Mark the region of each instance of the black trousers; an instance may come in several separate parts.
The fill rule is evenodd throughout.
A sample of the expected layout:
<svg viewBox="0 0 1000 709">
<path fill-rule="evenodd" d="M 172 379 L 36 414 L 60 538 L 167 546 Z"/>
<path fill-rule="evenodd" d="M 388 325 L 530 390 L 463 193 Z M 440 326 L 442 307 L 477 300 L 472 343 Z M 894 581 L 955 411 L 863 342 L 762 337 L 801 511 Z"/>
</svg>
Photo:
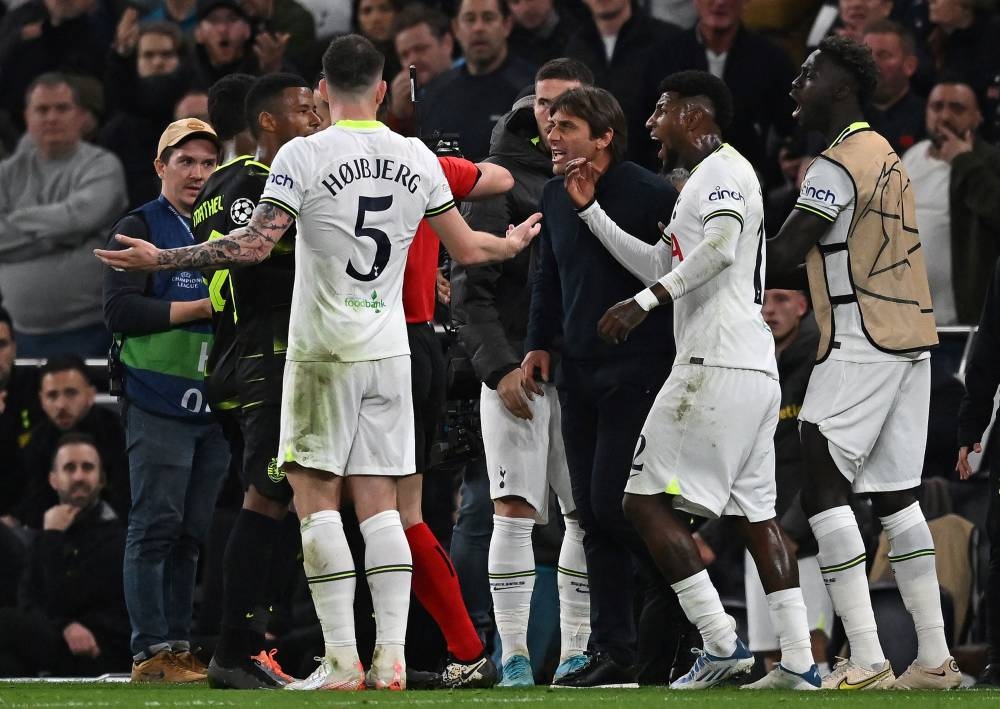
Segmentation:
<svg viewBox="0 0 1000 709">
<path fill-rule="evenodd" d="M 1000 436 L 992 434 L 989 446 L 990 461 L 989 466 L 989 504 L 986 525 L 989 542 L 989 561 L 984 602 L 987 624 L 988 662 L 992 664 L 1000 664 L 1000 453 L 995 446 L 1000 443 Z"/>
<path fill-rule="evenodd" d="M 131 657 L 126 650 L 127 637 L 123 631 L 121 647 L 112 647 L 98 639 L 98 644 L 103 652 L 97 658 L 79 657 L 72 655 L 62 635 L 62 627 L 40 612 L 21 608 L 2 608 L 0 612 L 0 677 L 34 676 L 43 671 L 59 676 L 95 676 L 108 672 L 124 672 L 130 669 Z"/>
<path fill-rule="evenodd" d="M 609 653 L 618 663 L 630 665 L 634 663 L 636 650 L 635 577 L 637 565 L 647 568 L 652 566 L 643 542 L 622 511 L 624 489 L 630 472 L 637 440 L 651 406 L 669 371 L 669 358 L 652 356 L 597 362 L 563 360 L 559 383 L 563 435 L 574 500 L 584 533 L 584 546 L 590 584 L 592 648 Z"/>
</svg>

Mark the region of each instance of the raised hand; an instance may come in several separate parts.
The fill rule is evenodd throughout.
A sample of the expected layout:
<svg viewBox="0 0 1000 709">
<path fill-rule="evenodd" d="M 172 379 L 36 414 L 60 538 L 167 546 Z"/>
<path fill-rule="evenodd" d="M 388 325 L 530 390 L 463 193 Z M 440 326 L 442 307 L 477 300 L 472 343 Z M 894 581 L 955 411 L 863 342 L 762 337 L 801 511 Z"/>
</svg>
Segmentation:
<svg viewBox="0 0 1000 709">
<path fill-rule="evenodd" d="M 537 235 L 541 228 L 540 223 L 542 216 L 541 212 L 536 212 L 521 223 L 515 226 L 509 226 L 505 236 L 508 249 L 507 258 L 511 258 L 525 248 Z"/>
<path fill-rule="evenodd" d="M 128 248 L 118 250 L 94 249 L 94 254 L 104 263 L 115 270 L 124 271 L 155 271 L 159 261 L 160 250 L 149 242 L 121 234 L 116 234 L 114 239 Z"/>
<path fill-rule="evenodd" d="M 596 182 L 601 174 L 595 166 L 584 158 L 577 158 L 568 162 L 564 178 L 564 186 L 571 201 L 577 209 L 583 208 L 593 200 L 596 188 Z"/>
</svg>

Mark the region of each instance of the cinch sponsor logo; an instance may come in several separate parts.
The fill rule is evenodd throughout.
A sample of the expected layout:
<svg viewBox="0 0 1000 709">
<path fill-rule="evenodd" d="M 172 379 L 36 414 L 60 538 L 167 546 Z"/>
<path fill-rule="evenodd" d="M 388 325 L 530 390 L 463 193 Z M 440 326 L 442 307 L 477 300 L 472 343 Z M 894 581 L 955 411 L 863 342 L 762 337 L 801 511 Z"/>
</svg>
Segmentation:
<svg viewBox="0 0 1000 709">
<path fill-rule="evenodd" d="M 836 204 L 836 197 L 832 190 L 826 189 L 819 189 L 809 186 L 803 185 L 802 191 L 802 195 L 832 204 Z"/>
<path fill-rule="evenodd" d="M 720 201 L 726 199 L 732 199 L 738 201 L 744 201 L 744 198 L 742 194 L 736 190 L 724 189 L 717 185 L 713 192 L 710 193 L 709 197 L 709 201 Z"/>
<path fill-rule="evenodd" d="M 344 301 L 345 305 L 357 311 L 365 309 L 372 310 L 377 313 L 379 313 L 386 308 L 385 301 L 378 296 L 377 291 L 371 293 L 370 299 L 365 297 L 351 296 L 346 297 Z"/>
<path fill-rule="evenodd" d="M 286 186 L 290 188 L 294 187 L 294 182 L 292 178 L 286 175 L 271 173 L 269 180 L 278 186 Z"/>
<path fill-rule="evenodd" d="M 218 195 L 204 202 L 197 207 L 192 214 L 192 225 L 196 226 L 205 219 L 210 217 L 223 210 L 223 195 Z"/>
</svg>

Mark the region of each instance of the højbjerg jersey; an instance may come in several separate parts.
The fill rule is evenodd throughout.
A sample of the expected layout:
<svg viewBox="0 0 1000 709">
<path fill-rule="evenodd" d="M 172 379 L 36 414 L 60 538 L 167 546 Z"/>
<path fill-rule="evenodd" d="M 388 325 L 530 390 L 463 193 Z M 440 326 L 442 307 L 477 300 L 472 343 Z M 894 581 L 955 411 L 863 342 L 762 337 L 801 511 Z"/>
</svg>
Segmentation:
<svg viewBox="0 0 1000 709">
<path fill-rule="evenodd" d="M 728 144 L 723 144 L 696 166 L 677 201 L 667 232 L 672 240 L 672 269 L 677 270 L 687 256 L 700 246 L 712 248 L 705 240 L 705 228 L 714 219 L 728 217 L 739 222 L 741 229 L 736 245 L 734 262 L 702 285 L 686 293 L 674 302 L 674 330 L 678 365 L 691 363 L 762 371 L 776 378 L 777 374 L 772 333 L 761 315 L 765 264 L 765 244 L 761 189 L 754 170 L 747 160 Z"/>
<path fill-rule="evenodd" d="M 396 135 L 378 121 L 341 121 L 322 132 L 288 142 L 277 152 L 261 202 L 279 206 L 297 218 L 296 266 L 287 356 L 291 361 L 362 361 L 409 354 L 401 296 L 402 279 L 408 249 L 422 217 L 439 215 L 455 205 L 439 161 L 421 141 Z"/>
</svg>

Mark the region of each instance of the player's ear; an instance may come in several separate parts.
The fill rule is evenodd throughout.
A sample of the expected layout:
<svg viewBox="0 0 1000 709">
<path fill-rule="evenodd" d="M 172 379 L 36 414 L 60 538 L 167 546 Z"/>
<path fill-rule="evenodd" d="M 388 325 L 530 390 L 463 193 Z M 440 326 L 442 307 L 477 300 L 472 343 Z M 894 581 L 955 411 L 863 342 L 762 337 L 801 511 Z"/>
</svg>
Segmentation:
<svg viewBox="0 0 1000 709">
<path fill-rule="evenodd" d="M 388 85 L 385 80 L 381 80 L 378 85 L 376 92 L 376 104 L 381 105 L 385 97 L 388 90 Z"/>
<path fill-rule="evenodd" d="M 258 125 L 267 132 L 274 132 L 277 127 L 276 122 L 272 114 L 266 111 L 261 111 L 257 118 Z"/>
</svg>

